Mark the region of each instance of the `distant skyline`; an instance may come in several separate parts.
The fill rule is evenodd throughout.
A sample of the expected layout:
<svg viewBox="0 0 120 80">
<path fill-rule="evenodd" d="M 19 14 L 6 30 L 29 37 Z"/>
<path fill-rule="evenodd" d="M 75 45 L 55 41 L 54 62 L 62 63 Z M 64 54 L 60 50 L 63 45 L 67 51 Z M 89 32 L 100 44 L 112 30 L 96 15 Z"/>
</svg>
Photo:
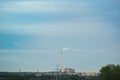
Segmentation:
<svg viewBox="0 0 120 80">
<path fill-rule="evenodd" d="M 87 71 L 98 72 L 101 67 L 110 64 L 120 64 L 120 4 L 120 0 L 59 0 L 4 0 L 0 0 L 0 71 L 19 71 L 20 68 L 22 72 L 23 71 L 51 71 L 56 69 L 59 62 L 59 58 L 60 50 L 64 48 L 72 48 L 69 50 L 63 52 L 63 67 L 73 68 L 80 72 Z"/>
</svg>

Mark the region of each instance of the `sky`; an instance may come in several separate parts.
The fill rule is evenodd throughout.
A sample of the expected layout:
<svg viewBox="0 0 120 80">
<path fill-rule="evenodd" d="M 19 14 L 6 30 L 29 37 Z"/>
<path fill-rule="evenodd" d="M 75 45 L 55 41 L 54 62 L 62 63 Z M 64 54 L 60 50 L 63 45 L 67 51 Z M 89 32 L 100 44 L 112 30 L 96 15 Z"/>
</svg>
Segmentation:
<svg viewBox="0 0 120 80">
<path fill-rule="evenodd" d="M 120 0 L 0 0 L 0 71 L 19 71 L 20 68 L 22 72 L 23 71 L 51 71 L 56 70 L 59 63 L 60 50 L 64 50 L 63 53 L 63 67 L 71 68 L 76 69 L 77 72 L 99 72 L 100 68 L 108 64 L 120 64 L 120 4 Z M 71 48 L 66 51 L 67 48 Z"/>
</svg>

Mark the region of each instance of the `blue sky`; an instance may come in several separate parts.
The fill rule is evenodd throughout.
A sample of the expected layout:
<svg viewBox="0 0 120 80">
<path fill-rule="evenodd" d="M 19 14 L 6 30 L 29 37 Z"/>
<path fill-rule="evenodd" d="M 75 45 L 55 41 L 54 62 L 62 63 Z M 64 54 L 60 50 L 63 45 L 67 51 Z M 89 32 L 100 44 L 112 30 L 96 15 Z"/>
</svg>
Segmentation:
<svg viewBox="0 0 120 80">
<path fill-rule="evenodd" d="M 63 52 L 63 68 L 67 67 L 74 68 L 78 71 L 82 72 L 85 71 L 94 71 L 98 72 L 101 67 L 108 64 L 120 64 L 120 22 L 119 24 L 120 18 L 120 8 L 119 10 L 120 5 L 120 1 L 118 0 L 63 0 L 59 0 L 61 1 L 55 0 L 0 0 L 0 71 L 17 71 L 20 69 L 23 71 L 48 71 L 55 70 L 57 65 L 58 63 L 59 65 L 59 57 L 60 49 L 67 48 L 71 48 L 71 50 Z"/>
</svg>

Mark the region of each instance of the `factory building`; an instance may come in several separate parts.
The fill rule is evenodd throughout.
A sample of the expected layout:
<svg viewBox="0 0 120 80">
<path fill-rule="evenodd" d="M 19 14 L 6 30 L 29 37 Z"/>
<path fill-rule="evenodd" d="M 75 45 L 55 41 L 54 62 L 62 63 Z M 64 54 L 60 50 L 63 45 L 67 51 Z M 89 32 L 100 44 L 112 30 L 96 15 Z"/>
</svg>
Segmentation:
<svg viewBox="0 0 120 80">
<path fill-rule="evenodd" d="M 75 74 L 75 69 L 69 68 L 65 68 L 64 72 L 67 74 Z"/>
<path fill-rule="evenodd" d="M 81 76 L 98 76 L 98 73 L 94 72 L 82 72 L 78 74 Z"/>
</svg>

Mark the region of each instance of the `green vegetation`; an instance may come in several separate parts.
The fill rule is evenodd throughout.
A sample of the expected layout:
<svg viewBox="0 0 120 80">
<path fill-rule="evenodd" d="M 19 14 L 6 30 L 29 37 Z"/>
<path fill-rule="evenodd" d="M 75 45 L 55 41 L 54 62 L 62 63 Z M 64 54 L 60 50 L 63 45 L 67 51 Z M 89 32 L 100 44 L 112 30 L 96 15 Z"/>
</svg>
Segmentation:
<svg viewBox="0 0 120 80">
<path fill-rule="evenodd" d="M 94 80 L 97 78 L 95 77 L 85 77 L 81 76 L 81 77 L 77 75 L 58 75 L 60 76 L 54 75 L 42 75 L 38 77 L 34 75 L 28 75 L 30 76 L 24 75 L 12 75 L 8 76 L 2 76 L 2 79 L 0 80 Z"/>
<path fill-rule="evenodd" d="M 116 65 L 111 64 L 107 65 L 101 68 L 100 73 L 98 80 L 120 80 L 120 65 Z"/>
<path fill-rule="evenodd" d="M 44 75 L 38 76 L 40 77 L 32 76 L 23 76 L 18 75 L 14 76 L 7 76 L 2 78 L 1 80 L 95 80 L 95 77 L 81 77 L 77 75 L 59 75 L 58 77 L 56 76 Z"/>
<path fill-rule="evenodd" d="M 34 75 L 36 74 L 40 74 L 39 73 L 31 72 L 17 72 L 19 73 L 15 72 L 16 73 L 12 72 L 4 72 L 2 73 L 1 71 L 0 76 L 0 80 L 120 80 L 120 65 L 108 64 L 110 65 L 107 65 L 101 68 L 100 70 L 100 74 L 97 76 L 87 76 L 75 75 L 71 75 L 65 74 L 59 75 L 48 73 L 50 74 L 42 74 L 38 76 Z"/>
</svg>

